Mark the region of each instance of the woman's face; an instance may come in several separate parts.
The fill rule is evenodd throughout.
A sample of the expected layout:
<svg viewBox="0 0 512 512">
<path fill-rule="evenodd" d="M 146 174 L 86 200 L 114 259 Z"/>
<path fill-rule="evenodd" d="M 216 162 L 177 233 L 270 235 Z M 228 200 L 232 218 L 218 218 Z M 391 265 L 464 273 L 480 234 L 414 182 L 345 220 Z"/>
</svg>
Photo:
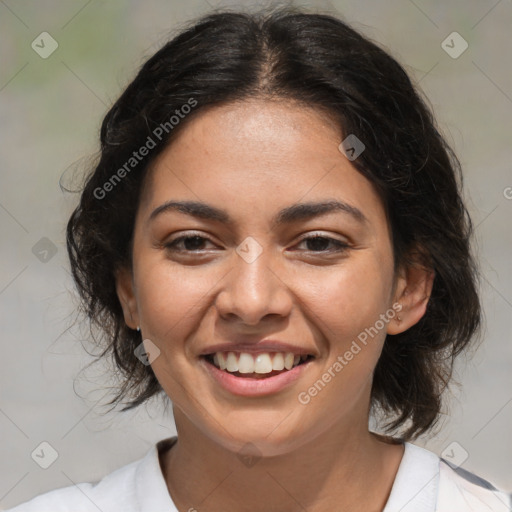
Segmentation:
<svg viewBox="0 0 512 512">
<path fill-rule="evenodd" d="M 254 100 L 212 108 L 195 118 L 155 162 L 136 217 L 132 275 L 118 279 L 118 292 L 125 306 L 125 319 L 132 328 L 139 325 L 151 358 L 160 350 L 151 367 L 174 405 L 176 421 L 192 424 L 202 433 L 230 450 L 239 450 L 247 443 L 254 443 L 263 454 L 279 454 L 298 448 L 332 427 L 366 429 L 372 377 L 387 332 L 396 321 L 392 246 L 384 206 L 369 181 L 353 168 L 351 162 L 338 148 L 342 137 L 334 124 L 316 111 L 286 103 Z M 274 362 L 278 369 L 287 352 L 313 356 L 294 369 L 264 373 Z M 216 368 L 211 355 L 218 352 L 216 364 L 232 350 L 231 363 L 250 373 L 234 373 Z M 200 203 L 203 207 L 194 211 L 161 206 L 171 201 Z M 336 209 L 314 206 L 338 202 Z"/>
</svg>

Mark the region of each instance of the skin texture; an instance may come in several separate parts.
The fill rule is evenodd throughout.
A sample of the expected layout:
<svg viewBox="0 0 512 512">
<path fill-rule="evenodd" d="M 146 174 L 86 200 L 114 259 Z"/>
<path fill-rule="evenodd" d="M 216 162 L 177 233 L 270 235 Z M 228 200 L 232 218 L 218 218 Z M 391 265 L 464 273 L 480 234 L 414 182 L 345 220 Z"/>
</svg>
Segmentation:
<svg viewBox="0 0 512 512">
<path fill-rule="evenodd" d="M 372 375 L 387 333 L 396 334 L 415 324 L 424 315 L 434 275 L 419 266 L 394 271 L 390 232 L 382 202 L 373 187 L 338 149 L 343 133 L 327 115 L 289 102 L 254 99 L 211 108 L 195 117 L 157 159 L 147 180 L 135 223 L 133 269 L 124 269 L 117 274 L 117 289 L 129 327 L 141 327 L 143 337 L 158 346 L 161 354 L 151 363 L 156 376 L 173 403 L 179 442 L 160 459 L 170 493 L 180 510 L 198 509 L 239 511 L 352 510 L 380 511 L 385 506 L 404 448 L 367 431 Z M 270 338 L 306 348 L 317 357 L 292 387 L 269 396 L 248 398 L 232 395 L 214 382 L 201 365 L 199 353 L 213 344 L 240 341 L 253 342 Z M 396 303 L 401 303 L 400 320 L 395 316 L 306 406 L 298 401 L 298 394 L 309 389 L 350 347 L 353 340 Z M 278 211 L 294 203 L 338 199 L 359 209 L 367 220 L 363 223 L 340 211 L 276 227 L 270 221 Z M 193 217 L 172 210 L 149 220 L 150 212 L 168 200 L 198 200 L 226 210 L 234 225 Z M 235 250 L 250 235 L 263 250 L 256 260 L 248 264 Z M 301 238 L 317 234 L 349 245 L 340 251 L 335 243 L 308 243 Z M 205 237 L 202 243 L 178 241 L 174 251 L 164 246 L 185 235 Z M 249 467 L 241 461 L 240 452 L 255 456 L 256 463 Z"/>
</svg>

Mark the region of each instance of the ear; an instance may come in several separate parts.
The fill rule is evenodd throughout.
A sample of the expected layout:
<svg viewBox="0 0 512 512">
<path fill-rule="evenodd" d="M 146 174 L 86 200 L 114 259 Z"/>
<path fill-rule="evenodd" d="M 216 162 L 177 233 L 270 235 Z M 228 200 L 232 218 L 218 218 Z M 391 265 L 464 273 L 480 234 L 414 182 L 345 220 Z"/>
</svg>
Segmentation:
<svg viewBox="0 0 512 512">
<path fill-rule="evenodd" d="M 402 307 L 388 324 L 387 333 L 394 335 L 405 331 L 415 324 L 424 316 L 432 290 L 435 274 L 434 270 L 417 262 L 412 262 L 400 270 L 395 287 L 394 304 L 398 303 Z"/>
<path fill-rule="evenodd" d="M 140 325 L 137 307 L 137 303 L 134 288 L 132 270 L 126 267 L 122 267 L 115 272 L 116 289 L 118 297 L 122 307 L 124 316 L 125 322 L 130 328 L 135 329 Z"/>
</svg>

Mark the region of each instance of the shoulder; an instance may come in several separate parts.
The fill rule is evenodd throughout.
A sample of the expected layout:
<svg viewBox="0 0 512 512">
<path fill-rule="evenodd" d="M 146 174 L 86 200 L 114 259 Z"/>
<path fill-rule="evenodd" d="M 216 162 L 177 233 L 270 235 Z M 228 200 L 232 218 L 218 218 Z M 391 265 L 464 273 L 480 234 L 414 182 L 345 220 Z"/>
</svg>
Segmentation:
<svg viewBox="0 0 512 512">
<path fill-rule="evenodd" d="M 507 512 L 512 510 L 512 494 L 498 489 L 488 481 L 460 467 L 454 466 L 444 459 L 440 459 L 439 472 L 439 479 L 438 512 L 446 512 L 456 510 L 476 512 Z"/>
<path fill-rule="evenodd" d="M 464 469 L 452 465 L 431 451 L 413 444 L 406 442 L 404 454 L 401 462 L 387 503 L 384 512 L 510 512 L 512 508 L 512 494 L 497 490 L 492 484 L 480 477 Z"/>
<path fill-rule="evenodd" d="M 72 510 L 74 512 L 98 512 L 98 510 L 106 512 L 178 512 L 169 493 L 160 467 L 160 455 L 172 447 L 177 440 L 177 436 L 161 440 L 154 445 L 144 457 L 120 468 L 109 474 L 99 481 L 94 483 L 82 483 L 46 492 L 6 512 L 63 512 Z"/>
<path fill-rule="evenodd" d="M 143 459 L 124 466 L 107 475 L 98 482 L 86 483 L 80 483 L 44 493 L 7 511 L 8 512 L 62 512 L 72 510 L 76 512 L 96 512 L 102 510 L 130 512 L 136 510 L 133 505 L 136 503 L 133 484 L 137 469 Z"/>
</svg>

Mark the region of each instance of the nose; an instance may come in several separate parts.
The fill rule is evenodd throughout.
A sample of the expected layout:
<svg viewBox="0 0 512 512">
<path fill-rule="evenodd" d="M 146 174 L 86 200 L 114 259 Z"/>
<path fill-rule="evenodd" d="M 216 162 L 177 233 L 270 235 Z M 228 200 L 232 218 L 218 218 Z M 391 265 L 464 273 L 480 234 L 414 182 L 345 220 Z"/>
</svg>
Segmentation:
<svg viewBox="0 0 512 512">
<path fill-rule="evenodd" d="M 266 317 L 277 319 L 286 318 L 290 313 L 293 302 L 288 280 L 283 274 L 282 268 L 269 253 L 269 249 L 265 249 L 254 261 L 247 261 L 238 254 L 234 255 L 235 263 L 232 269 L 223 280 L 223 286 L 216 299 L 216 308 L 222 318 L 231 321 L 237 321 L 248 326 L 256 326 Z"/>
</svg>

